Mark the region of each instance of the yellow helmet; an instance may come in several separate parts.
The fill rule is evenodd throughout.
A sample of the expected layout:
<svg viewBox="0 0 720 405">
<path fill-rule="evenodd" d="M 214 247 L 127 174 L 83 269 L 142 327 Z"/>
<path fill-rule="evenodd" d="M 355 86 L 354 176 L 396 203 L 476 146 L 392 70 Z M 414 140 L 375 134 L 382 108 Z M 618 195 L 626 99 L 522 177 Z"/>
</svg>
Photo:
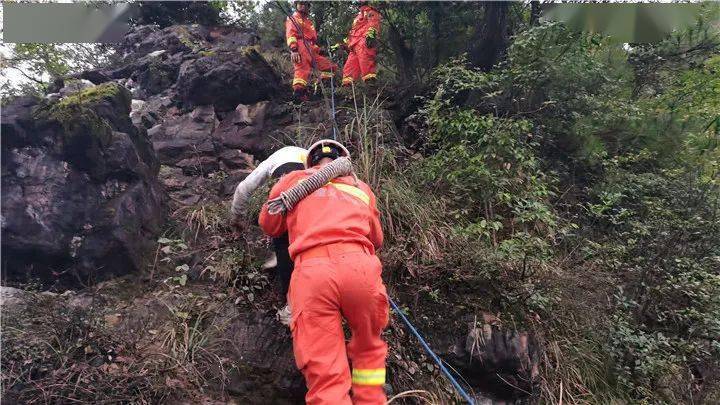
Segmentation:
<svg viewBox="0 0 720 405">
<path fill-rule="evenodd" d="M 315 165 L 321 158 L 328 157 L 335 159 L 339 157 L 349 157 L 350 153 L 345 146 L 338 142 L 330 139 L 324 139 L 316 142 L 309 147 L 305 162 L 305 167 L 309 168 Z"/>
</svg>

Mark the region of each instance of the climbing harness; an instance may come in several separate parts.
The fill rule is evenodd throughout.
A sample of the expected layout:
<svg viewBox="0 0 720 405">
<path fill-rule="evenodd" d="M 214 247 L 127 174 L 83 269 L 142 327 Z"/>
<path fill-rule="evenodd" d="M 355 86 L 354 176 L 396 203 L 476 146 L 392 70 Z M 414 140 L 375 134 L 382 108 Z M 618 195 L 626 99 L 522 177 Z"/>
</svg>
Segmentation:
<svg viewBox="0 0 720 405">
<path fill-rule="evenodd" d="M 285 14 L 292 23 L 300 36 L 304 46 L 305 46 L 311 59 L 311 64 L 313 71 L 316 75 L 319 70 L 317 67 L 317 63 L 313 53 L 312 48 L 308 43 L 306 38 L 302 34 L 302 30 L 300 26 L 292 15 L 292 13 L 287 11 L 280 2 L 273 2 L 273 4 Z M 330 113 L 332 124 L 332 130 L 333 140 L 337 140 L 337 131 L 338 133 L 336 118 L 334 91 L 334 74 L 330 77 L 331 95 L 331 106 L 329 106 Z M 321 90 L 327 106 L 327 100 L 322 82 L 320 79 Z M 333 59 L 329 49 L 328 50 L 331 61 Z"/>
<path fill-rule="evenodd" d="M 439 366 L 441 370 L 449 380 L 458 392 L 467 402 L 469 404 L 473 405 L 474 401 L 447 369 L 439 358 L 429 346 L 417 330 L 408 319 L 392 298 L 388 297 L 390 304 L 395 312 L 399 315 L 408 328 L 415 336 L 419 341 L 425 350 Z"/>
</svg>

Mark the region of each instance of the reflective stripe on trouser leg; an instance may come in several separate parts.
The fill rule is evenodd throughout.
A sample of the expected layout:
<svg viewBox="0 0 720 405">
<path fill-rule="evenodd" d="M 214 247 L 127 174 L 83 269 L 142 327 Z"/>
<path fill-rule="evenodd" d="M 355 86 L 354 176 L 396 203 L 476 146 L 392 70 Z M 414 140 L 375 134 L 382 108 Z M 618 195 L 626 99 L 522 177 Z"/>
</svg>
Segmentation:
<svg viewBox="0 0 720 405">
<path fill-rule="evenodd" d="M 295 87 L 303 87 L 307 86 L 307 81 L 301 78 L 294 78 L 292 82 L 292 86 Z"/>
<path fill-rule="evenodd" d="M 341 291 L 341 309 L 351 331 L 351 338 L 347 346 L 347 353 L 352 365 L 352 381 L 353 401 L 358 404 L 375 405 L 385 404 L 387 400 L 384 390 L 386 357 L 388 348 L 382 337 L 382 332 L 388 323 L 389 309 L 386 291 L 381 278 L 381 265 L 379 259 L 374 255 L 362 253 L 351 257 L 337 259 L 344 270 L 338 276 L 342 278 Z"/>
<path fill-rule="evenodd" d="M 358 385 L 385 385 L 386 370 L 385 368 L 373 369 L 359 369 L 357 368 L 352 370 L 352 383 Z"/>
</svg>

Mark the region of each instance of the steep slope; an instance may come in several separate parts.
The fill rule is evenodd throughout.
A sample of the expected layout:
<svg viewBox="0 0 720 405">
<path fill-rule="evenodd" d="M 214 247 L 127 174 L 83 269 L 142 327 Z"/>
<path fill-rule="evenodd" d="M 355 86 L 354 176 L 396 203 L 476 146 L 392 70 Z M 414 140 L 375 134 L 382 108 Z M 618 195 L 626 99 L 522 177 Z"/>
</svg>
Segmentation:
<svg viewBox="0 0 720 405">
<path fill-rule="evenodd" d="M 77 94 L 87 95 L 105 88 L 120 89 L 122 109 L 101 103 L 86 107 L 100 117 L 100 123 L 117 131 L 126 130 L 140 158 L 134 160 L 111 142 L 90 143 L 76 162 L 88 164 L 87 154 L 96 153 L 109 168 L 116 162 L 123 170 L 100 170 L 101 164 L 82 168 L 92 180 L 108 173 L 134 173 L 140 170 L 121 166 L 145 160 L 142 197 L 155 196 L 155 186 L 162 190 L 153 201 L 167 201 L 167 218 L 160 211 L 115 219 L 113 224 L 122 230 L 135 223 L 139 229 L 151 229 L 142 240 L 157 240 L 157 246 L 144 247 L 142 259 L 110 247 L 115 256 L 76 255 L 80 259 L 60 261 L 40 244 L 34 250 L 45 254 L 42 278 L 68 284 L 71 280 L 55 277 L 61 263 L 84 284 L 92 281 L 79 265 L 93 256 L 92 267 L 113 270 L 93 273 L 94 281 L 112 275 L 126 275 L 61 295 L 28 293 L 9 309 L 3 323 L 5 347 L 12 347 L 9 371 L 2 374 L 9 393 L 20 400 L 50 401 L 70 398 L 91 401 L 120 398 L 130 401 L 212 401 L 248 403 L 302 403 L 304 383 L 294 366 L 289 332 L 273 318 L 276 308 L 284 302 L 275 292 L 272 273 L 259 269 L 269 245 L 255 226 L 241 239 L 233 239 L 228 226 L 227 204 L 236 184 L 278 146 L 288 144 L 305 145 L 330 133 L 329 112 L 322 98 L 296 107 L 287 101 L 289 96 L 281 68 L 268 63 L 274 50 L 259 50 L 255 34 L 241 29 L 175 26 L 164 29 L 139 27 L 129 34 L 121 48 L 124 53 L 122 65 L 81 74 L 95 85 Z M 533 391 L 539 354 L 536 341 L 525 333 L 508 330 L 490 314 L 469 314 L 457 309 L 434 307 L 420 312 L 431 345 L 479 391 L 493 391 L 511 399 Z M 394 319 L 386 334 L 392 348 L 389 363 L 389 389 L 395 393 L 422 388 L 422 392 L 403 395 L 410 402 L 426 397 L 435 402 L 448 402 L 453 395 L 449 385 L 400 322 Z M 361 97 L 338 100 L 338 126 L 345 134 L 358 132 L 357 127 L 367 116 L 390 117 L 389 103 Z M 41 123 L 33 104 L 14 105 L 17 121 L 7 120 L 3 111 L 3 129 Z M 3 166 L 3 186 L 27 179 L 20 174 L 29 164 L 15 158 L 12 172 Z M 68 80 L 61 91 L 41 103 L 51 110 L 73 98 L 65 95 L 73 84 Z M 41 132 L 31 132 L 3 139 L 3 153 L 17 154 L 21 146 L 6 139 L 36 139 Z M 39 262 L 37 257 L 25 255 L 22 264 L 8 263 L 5 274 L 28 275 L 24 269 Z M 64 258 L 75 258 L 72 232 L 67 232 L 64 243 L 56 249 Z M 399 284 L 390 288 L 402 298 L 412 298 L 413 286 Z M 47 312 L 24 304 L 33 300 L 46 302 Z M 347 139 L 355 152 L 369 139 Z M 94 382 L 93 388 L 76 389 L 80 381 Z M 69 198 L 64 188 L 50 203 Z M 387 121 L 388 140 L 398 131 Z M 3 236 L 11 231 L 3 220 Z M 16 235 L 27 235 L 19 224 Z M 71 215 L 67 226 L 78 225 Z M 402 146 L 394 140 L 384 147 Z M 131 233 L 122 240 L 136 242 Z M 258 191 L 257 202 L 265 196 Z"/>
</svg>

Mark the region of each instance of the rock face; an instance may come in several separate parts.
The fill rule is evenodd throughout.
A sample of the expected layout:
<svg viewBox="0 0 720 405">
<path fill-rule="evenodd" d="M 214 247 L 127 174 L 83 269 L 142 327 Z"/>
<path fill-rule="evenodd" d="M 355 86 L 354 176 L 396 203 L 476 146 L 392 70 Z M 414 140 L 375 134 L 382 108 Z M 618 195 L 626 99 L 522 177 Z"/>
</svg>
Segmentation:
<svg viewBox="0 0 720 405">
<path fill-rule="evenodd" d="M 140 134 L 146 131 L 163 168 L 160 178 L 167 189 L 171 200 L 182 205 L 191 205 L 203 200 L 225 200 L 237 184 L 253 169 L 254 156 L 261 159 L 269 154 L 274 144 L 265 118 L 279 110 L 274 100 L 282 85 L 280 77 L 257 50 L 259 39 L 255 32 L 235 27 L 210 27 L 179 25 L 162 29 L 150 26 L 135 27 L 126 37 L 120 48 L 124 55 L 120 66 L 88 72 L 83 76 L 100 81 L 109 80 L 123 84 L 131 90 L 132 100 L 131 122 Z"/>
<path fill-rule="evenodd" d="M 510 329 L 501 324 L 494 316 L 484 313 L 478 319 L 468 320 L 468 333 L 447 346 L 449 350 L 443 355 L 455 369 L 459 371 L 472 386 L 479 388 L 481 392 L 492 393 L 504 398 L 526 398 L 529 393 L 537 392 L 534 386 L 538 383 L 539 349 L 539 344 L 533 336 L 525 332 Z"/>
<path fill-rule="evenodd" d="M 254 49 L 250 48 L 238 57 L 237 52 L 219 51 L 209 51 L 209 55 L 201 58 L 184 62 L 180 68 L 178 82 L 184 104 L 190 106 L 196 105 L 211 104 L 220 111 L 229 111 L 235 108 L 240 103 L 248 104 L 267 99 L 268 95 L 275 93 L 280 79 L 275 77 L 272 69 Z"/>
<path fill-rule="evenodd" d="M 159 163 L 145 132 L 137 130 L 130 119 L 130 95 L 127 89 L 113 82 L 86 88 L 54 102 L 22 99 L 2 110 L 2 246 L 6 263 L 3 269 L 7 278 L 23 280 L 36 277 L 46 281 L 86 281 L 113 274 L 123 274 L 139 269 L 164 220 L 164 195 L 157 178 Z"/>
<path fill-rule="evenodd" d="M 234 360 L 238 367 L 232 371 L 229 377 L 230 382 L 226 388 L 228 392 L 236 396 L 244 403 L 258 404 L 271 403 L 301 403 L 306 391 L 304 380 L 294 363 L 291 338 L 288 329 L 275 320 L 273 315 L 254 310 L 254 312 L 237 314 L 225 333 L 232 345 L 225 352 Z"/>
<path fill-rule="evenodd" d="M 280 77 L 258 52 L 255 46 L 259 39 L 251 31 L 235 28 L 214 28 L 178 25 L 160 30 L 150 26 L 137 27 L 127 35 L 121 49 L 126 53 L 121 67 L 93 72 L 93 77 L 131 80 L 135 98 L 144 99 L 160 93 L 170 93 L 177 105 L 187 109 L 202 105 L 213 105 L 217 111 L 231 111 L 239 104 L 250 104 L 271 98 L 279 92 Z"/>
</svg>

